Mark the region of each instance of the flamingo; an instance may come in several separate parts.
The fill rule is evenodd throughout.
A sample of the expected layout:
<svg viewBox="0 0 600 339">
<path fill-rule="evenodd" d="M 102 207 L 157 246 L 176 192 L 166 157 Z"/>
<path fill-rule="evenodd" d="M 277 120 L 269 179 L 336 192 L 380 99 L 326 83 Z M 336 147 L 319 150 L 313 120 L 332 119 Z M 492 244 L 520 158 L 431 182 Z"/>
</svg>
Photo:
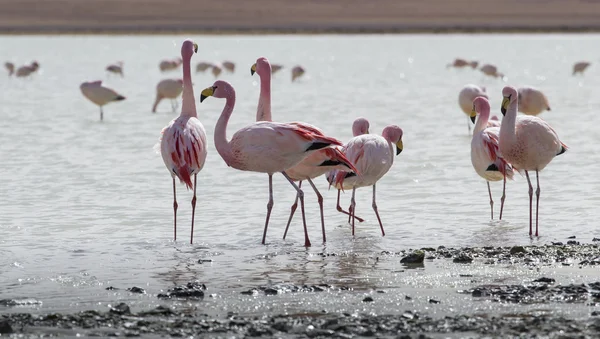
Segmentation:
<svg viewBox="0 0 600 339">
<path fill-rule="evenodd" d="M 281 172 L 297 192 L 300 200 L 305 239 L 305 247 L 311 246 L 307 230 L 304 208 L 304 193 L 287 174 L 286 170 L 295 166 L 314 151 L 334 145 L 342 145 L 337 139 L 321 135 L 312 126 L 300 123 L 291 124 L 262 121 L 254 123 L 237 131 L 228 142 L 226 129 L 235 105 L 235 90 L 227 81 L 217 80 L 212 86 L 202 90 L 200 102 L 211 96 L 226 99 L 225 105 L 215 127 L 214 141 L 216 149 L 227 165 L 239 170 L 265 173 L 269 174 L 269 201 L 267 205 L 267 213 L 262 240 L 264 245 L 273 202 L 272 177 L 274 173 Z"/>
<path fill-rule="evenodd" d="M 223 61 L 222 66 L 223 64 L 223 68 L 224 68 L 229 72 L 233 73 L 235 70 L 235 63 L 234 63 L 230 61 Z"/>
<path fill-rule="evenodd" d="M 120 61 L 114 64 L 111 64 L 106 67 L 106 71 L 107 71 L 114 74 L 118 74 L 122 77 L 124 76 L 123 71 L 123 62 Z"/>
<path fill-rule="evenodd" d="M 37 61 L 33 61 L 30 65 L 26 65 L 19 67 L 16 71 L 15 76 L 18 77 L 27 77 L 38 70 L 39 68 L 39 64 Z"/>
<path fill-rule="evenodd" d="M 373 198 L 372 207 L 377 217 L 383 237 L 385 233 L 376 202 L 376 184 L 389 170 L 393 164 L 394 156 L 393 145 L 396 144 L 396 155 L 400 154 L 403 149 L 403 145 L 402 140 L 403 132 L 401 128 L 395 125 L 391 125 L 384 128 L 381 136 L 373 134 L 364 134 L 353 138 L 344 146 L 342 150 L 348 159 L 354 164 L 358 171 L 358 175 L 341 171 L 335 171 L 328 176 L 330 183 L 334 185 L 338 189 L 347 189 L 352 188 L 352 196 L 349 211 L 351 219 L 352 231 L 353 237 L 355 233 L 355 190 L 360 187 L 373 186 Z"/>
<path fill-rule="evenodd" d="M 447 68 L 453 67 L 458 68 L 463 68 L 467 66 L 469 66 L 474 69 L 477 68 L 478 64 L 478 62 L 476 61 L 472 61 L 470 62 L 464 59 L 458 58 L 456 58 L 453 62 L 453 63 L 447 65 Z"/>
<path fill-rule="evenodd" d="M 301 66 L 296 66 L 292 69 L 291 74 L 292 72 L 292 82 L 296 80 L 296 79 L 300 77 L 305 73 L 305 69 Z"/>
<path fill-rule="evenodd" d="M 15 66 L 13 63 L 9 62 L 5 62 L 5 68 L 7 69 L 9 78 L 10 77 L 14 74 Z"/>
<path fill-rule="evenodd" d="M 538 117 L 523 115 L 517 117 L 518 103 L 518 93 L 514 87 L 507 86 L 502 89 L 503 98 L 501 111 L 504 116 L 500 130 L 499 149 L 505 160 L 510 163 L 515 169 L 525 172 L 529 187 L 529 234 L 532 235 L 532 202 L 533 188 L 527 171 L 535 171 L 537 184 L 536 197 L 536 229 L 535 236 L 538 236 L 538 219 L 540 190 L 538 172 L 542 170 L 558 155 L 565 153 L 568 148 L 565 144 L 561 142 L 557 134 L 549 124 Z"/>
<path fill-rule="evenodd" d="M 100 120 L 103 121 L 103 106 L 111 102 L 120 101 L 127 99 L 113 90 L 109 88 L 102 86 L 102 80 L 97 80 L 99 81 L 84 82 L 80 85 L 80 89 L 83 95 L 89 100 L 100 107 Z"/>
<path fill-rule="evenodd" d="M 302 181 L 307 180 L 317 195 L 320 211 L 323 240 L 324 244 L 326 241 L 323 210 L 323 198 L 311 179 L 318 177 L 332 170 L 337 169 L 348 171 L 355 172 L 355 168 L 346 158 L 342 152 L 337 149 L 331 148 L 325 148 L 312 153 L 295 166 L 285 171 L 293 181 L 298 181 L 298 187 L 301 187 Z M 260 87 L 259 102 L 257 108 L 257 121 L 272 121 L 271 106 L 271 66 L 267 58 L 261 56 L 251 68 L 251 75 L 257 73 L 260 78 Z M 283 237 L 285 240 L 290 223 L 297 208 L 298 198 L 296 194 L 296 198 L 291 208 L 290 214 Z M 318 128 L 311 126 L 317 134 L 324 135 Z"/>
<path fill-rule="evenodd" d="M 214 64 L 212 67 L 211 71 L 215 78 L 216 78 L 222 73 L 222 69 L 220 65 L 218 64 Z"/>
<path fill-rule="evenodd" d="M 175 111 L 177 104 L 176 100 L 183 91 L 183 79 L 164 79 L 159 82 L 156 87 L 156 96 L 155 101 L 152 108 L 152 113 L 156 112 L 156 109 L 161 100 L 165 98 L 171 99 L 171 106 L 173 111 Z"/>
<path fill-rule="evenodd" d="M 185 40 L 182 45 L 181 52 L 183 67 L 183 84 L 182 107 L 180 116 L 173 120 L 162 130 L 159 142 L 162 157 L 165 165 L 171 174 L 173 182 L 174 240 L 176 240 L 177 210 L 178 206 L 176 198 L 176 187 L 175 176 L 189 189 L 193 189 L 193 197 L 191 201 L 192 209 L 192 215 L 190 245 L 193 243 L 194 225 L 196 202 L 197 175 L 203 168 L 207 155 L 207 146 L 206 133 L 204 127 L 197 117 L 193 88 L 191 78 L 191 70 L 190 61 L 193 54 L 197 53 L 198 45 L 190 40 Z M 192 184 L 191 178 L 193 174 L 194 180 Z"/>
<path fill-rule="evenodd" d="M 281 70 L 284 66 L 279 64 L 273 64 L 271 65 L 272 67 L 272 74 L 274 74 Z"/>
<path fill-rule="evenodd" d="M 544 111 L 550 111 L 551 109 L 547 98 L 542 91 L 532 87 L 528 86 L 524 86 L 517 89 L 518 93 L 518 107 L 519 111 L 527 115 L 537 115 Z"/>
<path fill-rule="evenodd" d="M 473 109 L 470 118 L 475 123 L 476 114 L 480 115 L 474 128 L 471 144 L 471 162 L 477 174 L 486 180 L 490 199 L 491 217 L 493 221 L 493 200 L 489 181 L 498 181 L 503 180 L 503 189 L 499 219 L 502 219 L 505 196 L 506 178 L 512 179 L 514 174 L 512 167 L 499 153 L 499 135 L 500 127 L 497 121 L 488 121 L 490 110 L 490 105 L 488 99 L 484 97 L 477 97 L 473 102 Z"/>
<path fill-rule="evenodd" d="M 573 68 L 573 72 L 572 75 L 576 75 L 577 73 L 582 74 L 583 74 L 586 69 L 591 65 L 591 63 L 583 61 L 582 62 L 578 62 L 574 64 Z"/>
<path fill-rule="evenodd" d="M 500 77 L 501 78 L 505 77 L 504 76 L 504 74 L 499 72 L 496 66 L 489 64 L 484 64 L 480 69 L 480 71 L 486 75 L 496 78 Z"/>
<path fill-rule="evenodd" d="M 467 122 L 469 135 L 471 130 L 471 122 L 469 121 L 472 109 L 473 100 L 479 96 L 483 97 L 488 98 L 485 87 L 480 87 L 476 85 L 472 84 L 468 84 L 463 87 L 459 93 L 458 100 L 459 105 L 461 109 L 467 116 Z"/>
<path fill-rule="evenodd" d="M 196 72 L 204 72 L 208 69 L 213 67 L 214 65 L 213 63 L 207 62 L 199 62 L 196 66 Z"/>
<path fill-rule="evenodd" d="M 177 69 L 182 63 L 182 59 L 181 58 L 177 58 L 173 60 L 162 60 L 159 64 L 159 69 L 163 72 Z"/>
</svg>

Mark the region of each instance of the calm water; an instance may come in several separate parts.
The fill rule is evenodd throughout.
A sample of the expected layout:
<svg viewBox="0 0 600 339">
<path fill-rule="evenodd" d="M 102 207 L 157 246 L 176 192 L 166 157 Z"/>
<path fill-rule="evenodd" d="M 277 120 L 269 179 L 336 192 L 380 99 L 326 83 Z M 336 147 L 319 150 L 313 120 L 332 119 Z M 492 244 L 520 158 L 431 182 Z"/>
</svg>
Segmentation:
<svg viewBox="0 0 600 339">
<path fill-rule="evenodd" d="M 235 291 L 274 281 L 346 283 L 364 289 L 404 285 L 406 278 L 394 275 L 395 264 L 378 270 L 368 259 L 380 252 L 427 246 L 472 246 L 546 243 L 575 235 L 582 242 L 598 235 L 600 180 L 595 174 L 600 157 L 598 143 L 600 72 L 595 64 L 600 56 L 600 35 L 392 35 L 388 36 L 238 36 L 192 37 L 201 47 L 191 62 L 233 60 L 238 68 L 234 74 L 221 74 L 236 87 L 238 99 L 228 133 L 254 121 L 258 93 L 257 76 L 250 76 L 249 68 L 260 55 L 287 66 L 273 78 L 273 114 L 276 121 L 307 121 L 344 141 L 351 137 L 351 121 L 361 115 L 371 120 L 371 132 L 380 133 L 387 124 L 399 124 L 404 130 L 404 151 L 378 186 L 378 205 L 388 235 L 383 239 L 371 208 L 371 189 L 358 190 L 357 213 L 368 220 L 358 225 L 356 239 L 352 239 L 345 217 L 335 211 L 335 191 L 328 191 L 324 177 L 316 180 L 325 198 L 328 245 L 321 245 L 319 216 L 315 196 L 307 189 L 307 215 L 313 248 L 304 249 L 300 218 L 294 220 L 287 241 L 281 238 L 294 192 L 282 176 L 274 177 L 275 203 L 267 245 L 260 244 L 268 196 L 266 175 L 229 169 L 212 146 L 213 129 L 225 101 L 211 98 L 196 107 L 210 139 L 207 165 L 199 176 L 196 243 L 188 245 L 191 193 L 179 185 L 179 242 L 172 242 L 172 182 L 160 156 L 152 150 L 162 127 L 176 116 L 165 101 L 156 115 L 150 112 L 156 84 L 161 78 L 181 76 L 180 71 L 160 74 L 157 66 L 160 59 L 178 57 L 184 36 L 76 36 L 0 37 L 0 58 L 22 64 L 38 60 L 42 69 L 31 80 L 0 78 L 0 282 L 0 298 L 31 297 L 44 302 L 37 308 L 70 309 L 93 307 L 115 298 L 137 301 L 140 306 L 157 302 L 155 298 L 104 291 L 105 286 L 144 287 L 151 294 L 174 284 L 200 279 L 221 296 L 237 295 Z M 467 120 L 456 102 L 459 89 L 469 82 L 487 86 L 494 114 L 498 114 L 504 84 L 537 86 L 546 92 L 553 110 L 541 116 L 552 124 L 571 151 L 553 161 L 542 174 L 541 238 L 531 241 L 527 235 L 528 215 L 526 180 L 519 175 L 508 187 L 504 223 L 490 222 L 486 184 L 471 168 Z M 98 108 L 83 98 L 78 87 L 81 81 L 100 79 L 127 97 L 126 101 L 105 106 L 105 122 L 99 122 Z M 479 71 L 446 69 L 445 65 L 458 56 L 495 63 L 509 80 L 484 79 Z M 120 59 L 125 63 L 125 79 L 105 75 L 104 66 Z M 572 63 L 589 59 L 593 64 L 583 78 L 570 76 Z M 196 96 L 214 81 L 212 74 L 193 74 Z M 299 63 L 308 70 L 303 80 L 291 84 L 289 69 Z M 324 260 L 318 253 L 343 253 L 336 259 Z M 492 185 L 499 206 L 501 184 Z M 211 258 L 213 263 L 197 264 L 200 258 Z M 343 207 L 350 202 L 346 192 Z"/>
</svg>

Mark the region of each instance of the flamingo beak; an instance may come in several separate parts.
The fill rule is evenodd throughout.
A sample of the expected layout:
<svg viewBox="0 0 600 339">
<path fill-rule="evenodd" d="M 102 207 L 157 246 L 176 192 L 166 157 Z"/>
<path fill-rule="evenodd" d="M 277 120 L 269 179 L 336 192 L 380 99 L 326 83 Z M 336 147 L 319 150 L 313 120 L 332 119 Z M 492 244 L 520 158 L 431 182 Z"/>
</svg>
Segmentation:
<svg viewBox="0 0 600 339">
<path fill-rule="evenodd" d="M 502 103 L 501 108 L 501 112 L 504 116 L 505 115 L 507 110 L 508 106 L 510 103 L 511 96 L 509 95 L 508 97 L 504 97 Z"/>
<path fill-rule="evenodd" d="M 396 144 L 396 155 L 398 155 L 402 152 L 403 148 L 403 144 L 402 140 L 399 140 Z"/>
<path fill-rule="evenodd" d="M 470 118 L 473 124 L 474 122 L 475 124 L 477 112 L 476 111 L 474 105 L 473 108 L 470 114 Z"/>
<path fill-rule="evenodd" d="M 197 53 L 198 48 L 198 44 L 194 43 L 193 45 L 194 49 L 194 53 Z"/>
<path fill-rule="evenodd" d="M 256 63 L 252 65 L 251 68 L 251 75 L 255 75 L 254 74 L 256 71 Z"/>
<path fill-rule="evenodd" d="M 205 88 L 201 93 L 200 100 L 201 104 L 207 97 L 212 96 L 213 96 L 214 92 L 214 87 L 210 86 L 212 87 Z"/>
</svg>

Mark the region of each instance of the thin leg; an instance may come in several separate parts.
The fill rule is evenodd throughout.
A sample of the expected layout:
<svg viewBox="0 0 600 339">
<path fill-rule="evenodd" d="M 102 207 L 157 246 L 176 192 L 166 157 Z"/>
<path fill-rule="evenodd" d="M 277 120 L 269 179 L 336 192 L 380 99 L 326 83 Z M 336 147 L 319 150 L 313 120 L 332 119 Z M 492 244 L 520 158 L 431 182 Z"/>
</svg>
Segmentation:
<svg viewBox="0 0 600 339">
<path fill-rule="evenodd" d="M 351 202 L 349 210 L 350 213 L 352 218 L 352 224 L 351 222 L 352 230 L 352 236 L 356 235 L 355 234 L 355 218 L 354 214 L 355 210 L 355 193 L 356 189 L 357 188 L 353 187 Z"/>
<path fill-rule="evenodd" d="M 375 212 L 376 215 L 379 222 L 382 233 L 382 236 L 385 236 L 385 232 L 383 226 L 378 212 L 378 208 L 376 202 L 376 186 L 374 183 L 373 188 L 373 198 L 372 207 Z"/>
<path fill-rule="evenodd" d="M 173 190 L 174 200 L 173 204 L 174 214 L 174 241 L 176 241 L 176 234 L 177 236 L 176 227 L 176 218 L 178 206 L 176 199 L 176 185 L 175 178 L 173 178 Z"/>
<path fill-rule="evenodd" d="M 342 209 L 341 205 L 340 204 L 340 196 L 341 190 L 338 190 L 337 205 L 336 207 L 337 211 L 338 211 L 342 213 L 350 216 L 350 213 Z M 358 222 L 362 222 L 365 220 L 357 216 L 355 216 L 356 220 L 360 221 Z M 350 220 L 349 221 L 350 223 Z"/>
<path fill-rule="evenodd" d="M 487 181 L 486 180 L 488 189 L 490 201 L 491 215 L 491 220 L 495 219 L 493 217 L 493 199 L 492 195 L 489 181 Z"/>
<path fill-rule="evenodd" d="M 100 108 L 100 121 L 103 121 L 103 109 L 101 105 Z"/>
<path fill-rule="evenodd" d="M 540 189 L 539 178 L 539 174 L 537 169 L 536 172 L 536 179 L 537 183 L 536 196 L 536 230 L 535 235 L 536 237 L 539 236 L 538 229 L 538 224 L 539 204 L 539 199 L 541 191 Z"/>
<path fill-rule="evenodd" d="M 194 222 L 196 203 L 196 190 L 197 184 L 196 186 L 197 178 L 197 174 L 195 174 L 194 177 L 194 192 L 193 197 L 191 202 L 192 206 L 192 214 L 191 233 L 190 244 L 194 243 L 193 242 L 194 226 Z"/>
<path fill-rule="evenodd" d="M 291 207 L 290 214 L 286 227 L 283 237 L 283 239 L 285 239 L 288 231 L 288 229 L 293 218 L 293 216 L 297 208 L 298 199 L 298 195 L 296 195 L 295 201 Z M 302 181 L 299 181 L 298 187 L 300 188 L 302 183 Z"/>
<path fill-rule="evenodd" d="M 532 233 L 532 201 L 533 189 L 528 173 L 528 171 L 525 171 L 525 172 L 529 187 L 529 196 L 530 200 L 529 209 L 529 234 L 531 237 Z"/>
<path fill-rule="evenodd" d="M 324 221 L 323 201 L 323 197 L 322 196 L 310 178 L 308 179 L 307 179 L 309 183 L 315 192 L 317 196 L 320 209 L 320 213 L 322 229 L 323 243 L 326 243 L 326 237 Z"/>
<path fill-rule="evenodd" d="M 300 201 L 301 211 L 304 229 L 305 237 L 305 247 L 310 247 L 311 245 L 308 235 L 307 227 L 306 222 L 304 204 L 304 194 L 301 188 L 298 187 L 294 182 L 285 172 L 281 172 L 284 176 L 297 191 L 297 194 Z"/>
<path fill-rule="evenodd" d="M 503 182 L 503 191 L 501 199 L 501 207 L 499 219 L 502 220 L 503 210 L 505 200 L 506 196 L 505 192 L 506 186 L 506 175 L 504 175 Z"/>
<path fill-rule="evenodd" d="M 267 206 L 267 213 L 264 230 L 263 235 L 262 242 L 263 246 L 265 243 L 266 235 L 269 221 L 273 205 L 273 199 L 272 178 L 272 174 L 268 174 L 269 178 L 269 200 Z"/>
</svg>

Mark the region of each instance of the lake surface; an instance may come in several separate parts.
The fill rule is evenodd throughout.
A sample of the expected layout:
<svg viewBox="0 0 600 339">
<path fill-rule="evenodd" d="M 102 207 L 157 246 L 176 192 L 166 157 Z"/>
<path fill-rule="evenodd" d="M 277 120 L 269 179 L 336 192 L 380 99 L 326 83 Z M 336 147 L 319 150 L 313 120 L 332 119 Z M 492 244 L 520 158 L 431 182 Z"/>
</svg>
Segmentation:
<svg viewBox="0 0 600 339">
<path fill-rule="evenodd" d="M 321 244 L 319 214 L 314 192 L 306 190 L 307 219 L 313 247 L 304 249 L 300 217 L 296 215 L 286 241 L 281 238 L 295 193 L 281 174 L 274 177 L 275 202 L 266 246 L 260 244 L 268 197 L 267 175 L 238 171 L 227 167 L 213 146 L 214 127 L 225 101 L 213 98 L 197 105 L 199 118 L 207 129 L 209 144 L 207 163 L 198 178 L 195 244 L 189 245 L 191 192 L 178 184 L 178 242 L 173 242 L 172 180 L 159 155 L 153 149 L 162 128 L 175 116 L 166 100 L 156 114 L 150 113 L 158 80 L 181 76 L 181 70 L 160 74 L 158 61 L 179 56 L 182 36 L 0 36 L 0 56 L 19 65 L 38 60 L 42 69 L 30 79 L 0 78 L 0 298 L 30 297 L 42 302 L 34 309 L 71 310 L 99 307 L 114 299 L 130 300 L 140 307 L 159 302 L 154 298 L 104 290 L 108 286 L 145 288 L 149 294 L 195 279 L 206 282 L 212 292 L 225 297 L 253 286 L 282 281 L 304 284 L 325 282 L 340 283 L 363 289 L 406 286 L 408 277 L 397 276 L 395 264 L 377 268 L 367 259 L 384 251 L 440 246 L 488 246 L 550 243 L 574 235 L 584 243 L 599 235 L 600 178 L 595 175 L 599 161 L 600 87 L 600 35 L 508 35 L 232 36 L 188 36 L 200 45 L 191 62 L 232 60 L 238 65 L 234 74 L 224 72 L 220 77 L 235 85 L 238 100 L 229 127 L 229 135 L 255 120 L 259 76 L 250 76 L 250 67 L 260 55 L 286 67 L 273 77 L 273 118 L 278 121 L 306 121 L 345 142 L 351 137 L 351 122 L 360 115 L 371 120 L 371 133 L 380 133 L 386 125 L 396 124 L 404 128 L 404 150 L 378 185 L 378 206 L 387 234 L 382 238 L 371 205 L 371 188 L 357 190 L 357 214 L 368 219 L 358 225 L 354 240 L 344 217 L 335 210 L 336 191 L 328 189 L 324 177 L 315 180 L 325 199 L 328 244 Z M 507 84 L 536 86 L 547 94 L 553 111 L 542 113 L 570 149 L 541 172 L 540 238 L 531 240 L 528 235 L 528 200 L 526 179 L 518 174 L 508 185 L 504 221 L 490 221 L 486 182 L 472 170 L 467 120 L 456 102 L 460 88 L 470 82 L 486 86 L 491 97 L 492 113 L 500 116 L 501 88 Z M 106 105 L 101 123 L 97 107 L 80 95 L 79 83 L 98 79 L 127 97 L 125 101 Z M 445 68 L 457 56 L 496 64 L 507 80 L 486 78 L 478 71 Z M 197 101 L 201 90 L 215 82 L 210 72 L 192 74 Z M 124 78 L 106 75 L 104 66 L 119 60 L 124 61 Z M 571 77 L 572 64 L 583 59 L 593 63 L 584 76 Z M 292 84 L 290 69 L 298 63 L 308 71 L 302 79 Z M 493 183 L 497 216 L 502 184 Z M 325 261 L 321 253 L 345 254 Z M 347 209 L 350 193 L 344 193 L 342 205 Z M 198 259 L 212 259 L 212 263 L 198 264 Z"/>
</svg>

